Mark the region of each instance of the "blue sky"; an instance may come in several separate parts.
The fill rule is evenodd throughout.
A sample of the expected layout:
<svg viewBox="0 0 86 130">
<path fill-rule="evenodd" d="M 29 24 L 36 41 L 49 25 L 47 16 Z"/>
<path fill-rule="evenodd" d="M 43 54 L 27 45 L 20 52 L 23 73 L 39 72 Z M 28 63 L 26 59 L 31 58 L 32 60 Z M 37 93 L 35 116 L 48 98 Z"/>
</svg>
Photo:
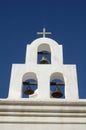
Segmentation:
<svg viewBox="0 0 86 130">
<path fill-rule="evenodd" d="M 25 59 L 26 47 L 26 45 L 31 43 L 35 39 L 41 37 L 37 35 L 36 34 L 37 31 L 42 31 L 42 28 L 45 27 L 47 31 L 51 31 L 53 33 L 49 37 L 55 40 L 59 43 L 63 45 L 64 59 L 64 64 L 76 64 L 77 66 L 78 83 L 79 89 L 79 97 L 81 98 L 85 98 L 86 100 L 86 81 L 85 83 L 86 78 L 85 74 L 86 74 L 86 26 L 86 0 L 0 0 L 0 97 L 5 99 L 8 95 L 9 86 L 11 70 L 12 63 L 24 63 Z"/>
</svg>

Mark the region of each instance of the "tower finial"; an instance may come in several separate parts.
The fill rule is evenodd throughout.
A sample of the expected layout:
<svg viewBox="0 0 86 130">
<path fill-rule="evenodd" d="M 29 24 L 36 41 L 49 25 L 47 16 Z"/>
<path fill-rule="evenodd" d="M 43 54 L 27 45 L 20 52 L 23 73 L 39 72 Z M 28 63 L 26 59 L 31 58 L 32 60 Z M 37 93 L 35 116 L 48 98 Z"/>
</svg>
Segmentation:
<svg viewBox="0 0 86 130">
<path fill-rule="evenodd" d="M 51 34 L 51 32 L 46 32 L 46 30 L 47 29 L 43 28 L 43 32 L 37 32 L 38 35 L 43 35 L 44 38 L 46 34 Z"/>
</svg>

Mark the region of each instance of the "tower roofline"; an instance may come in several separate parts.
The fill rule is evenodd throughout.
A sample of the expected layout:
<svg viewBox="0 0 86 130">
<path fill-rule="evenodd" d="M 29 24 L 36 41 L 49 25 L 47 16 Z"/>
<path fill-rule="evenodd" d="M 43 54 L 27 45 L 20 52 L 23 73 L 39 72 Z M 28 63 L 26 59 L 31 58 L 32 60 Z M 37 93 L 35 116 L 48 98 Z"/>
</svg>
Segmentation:
<svg viewBox="0 0 86 130">
<path fill-rule="evenodd" d="M 54 40 L 50 38 L 42 37 L 43 38 L 38 38 L 31 42 L 31 46 L 32 44 L 36 44 L 38 42 L 44 43 L 42 42 L 46 43 L 46 42 L 50 43 L 50 42 L 55 44 L 58 45 L 59 45 L 59 43 Z M 62 44 L 60 44 L 60 45 L 61 45 Z"/>
</svg>

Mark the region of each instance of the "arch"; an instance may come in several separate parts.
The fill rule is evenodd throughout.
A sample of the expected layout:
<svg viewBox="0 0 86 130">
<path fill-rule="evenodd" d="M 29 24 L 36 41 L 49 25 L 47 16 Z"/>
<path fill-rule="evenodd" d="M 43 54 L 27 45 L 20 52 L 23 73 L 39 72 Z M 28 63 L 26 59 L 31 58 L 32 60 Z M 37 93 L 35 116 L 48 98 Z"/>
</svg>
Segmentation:
<svg viewBox="0 0 86 130">
<path fill-rule="evenodd" d="M 33 41 L 31 44 L 33 46 L 37 44 L 38 46 L 41 42 L 42 44 L 44 40 L 44 43 L 49 43 L 51 46 L 51 44 L 55 46 L 56 44 L 56 46 L 60 44 L 58 43 L 54 40 L 50 38 L 45 38 L 47 37 L 43 38 L 39 38 Z"/>
<path fill-rule="evenodd" d="M 45 50 L 49 52 L 51 52 L 50 45 L 46 43 L 43 43 L 38 46 L 38 51 L 37 49 L 38 52 L 41 51 Z"/>
<path fill-rule="evenodd" d="M 37 49 L 37 63 L 40 64 L 41 59 L 44 57 L 47 62 L 47 63 L 44 64 L 50 64 L 51 62 L 51 49 L 49 44 L 43 43 L 39 45 Z"/>
<path fill-rule="evenodd" d="M 23 76 L 22 82 L 23 80 L 22 87 L 22 98 L 33 98 L 37 96 L 37 92 L 38 84 L 37 86 L 38 82 L 37 84 L 37 78 L 36 74 L 32 72 L 27 72 L 29 73 L 25 73 Z"/>
<path fill-rule="evenodd" d="M 23 81 L 29 79 L 27 78 L 31 78 L 37 80 L 37 78 L 36 73 L 32 72 L 28 72 L 24 74 L 22 80 Z"/>
<path fill-rule="evenodd" d="M 56 73 L 51 74 L 50 79 L 50 97 L 53 98 L 65 98 L 65 84 L 63 74 L 58 72 L 54 72 Z"/>
<path fill-rule="evenodd" d="M 62 51 L 62 45 L 60 45 L 55 41 L 53 39 L 47 38 L 39 38 L 35 40 L 30 44 L 32 45 L 27 45 L 26 61 L 27 65 L 28 64 L 31 62 L 32 63 L 39 64 L 38 60 L 39 61 L 40 61 L 38 57 L 39 55 L 38 56 L 38 51 L 44 51 L 42 50 L 46 51 L 45 50 L 50 53 L 51 53 L 49 62 L 51 59 L 51 64 L 63 64 L 63 59 L 62 54 L 63 56 Z"/>
<path fill-rule="evenodd" d="M 60 72 L 56 72 L 52 73 L 50 77 L 50 81 L 56 79 L 54 78 L 62 79 L 60 80 L 64 81 L 64 78 L 62 73 Z"/>
</svg>

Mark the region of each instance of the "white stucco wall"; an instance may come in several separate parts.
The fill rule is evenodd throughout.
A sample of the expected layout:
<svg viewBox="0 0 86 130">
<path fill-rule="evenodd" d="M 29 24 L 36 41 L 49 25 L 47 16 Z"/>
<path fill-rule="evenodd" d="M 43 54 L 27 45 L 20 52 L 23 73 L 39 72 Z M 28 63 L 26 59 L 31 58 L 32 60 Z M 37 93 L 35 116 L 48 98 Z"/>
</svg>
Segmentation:
<svg viewBox="0 0 86 130">
<path fill-rule="evenodd" d="M 59 45 L 58 43 L 51 39 L 47 38 L 43 37 L 45 38 L 40 38 L 32 42 L 31 45 L 27 45 L 26 55 L 26 59 L 25 64 L 13 64 L 12 66 L 10 84 L 9 90 L 9 94 L 7 99 L 0 99 L 0 130 L 10 130 L 14 129 L 23 130 L 42 130 L 46 129 L 50 130 L 54 129 L 55 130 L 73 130 L 71 129 L 77 130 L 75 129 L 81 130 L 85 130 L 86 128 L 86 100 L 80 100 L 78 97 L 78 85 L 77 80 L 76 65 L 68 65 L 63 64 L 63 56 L 62 45 Z M 58 99 L 50 98 L 50 81 L 51 81 L 56 78 L 61 79 L 65 84 L 65 99 Z M 29 99 L 27 98 L 22 98 L 22 86 L 23 88 L 22 82 L 28 79 L 29 78 L 31 78 L 36 80 L 38 85 L 38 89 L 36 92 L 36 94 L 32 95 Z M 51 64 L 43 65 L 37 64 L 37 52 L 42 50 L 42 49 L 46 50 L 50 52 L 51 52 Z"/>
<path fill-rule="evenodd" d="M 62 78 L 65 84 L 65 100 L 78 99 L 78 89 L 77 78 L 76 69 L 76 65 L 64 65 L 63 62 L 63 56 L 62 45 L 60 45 L 56 42 L 53 40 L 49 38 L 39 38 L 34 41 L 29 45 L 27 45 L 26 55 L 26 59 L 25 64 L 13 64 L 12 66 L 11 77 L 9 90 L 9 94 L 8 98 L 11 99 L 22 99 L 22 83 L 25 79 L 29 78 L 33 78 L 37 80 L 38 86 L 38 94 L 36 97 L 36 98 L 43 99 L 49 99 L 50 97 L 50 76 L 51 78 L 53 74 L 54 76 L 54 78 Z M 51 52 L 51 64 L 41 65 L 42 64 L 37 64 L 37 52 L 40 51 L 45 50 L 45 49 L 50 52 Z M 62 75 L 62 77 L 59 76 Z M 24 76 L 25 74 L 25 78 Z"/>
</svg>

